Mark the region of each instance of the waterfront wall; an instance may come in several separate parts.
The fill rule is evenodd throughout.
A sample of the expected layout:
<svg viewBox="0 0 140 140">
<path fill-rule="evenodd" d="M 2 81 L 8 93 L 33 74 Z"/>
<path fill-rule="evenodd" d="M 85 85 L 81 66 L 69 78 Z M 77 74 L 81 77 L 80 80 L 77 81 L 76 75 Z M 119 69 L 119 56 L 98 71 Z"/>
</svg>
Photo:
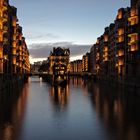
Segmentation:
<svg viewBox="0 0 140 140">
<path fill-rule="evenodd" d="M 28 76 L 26 75 L 15 75 L 5 74 L 1 74 L 0 77 L 0 94 L 6 92 L 4 91 L 8 92 L 13 91 L 13 88 L 17 88 L 18 86 L 22 86 L 28 78 Z"/>
<path fill-rule="evenodd" d="M 88 73 L 70 73 L 69 76 L 72 77 L 70 76 L 77 77 L 81 77 L 86 80 L 93 80 L 91 81 L 96 82 L 104 85 L 105 84 L 107 86 L 122 88 L 123 88 L 128 91 L 131 92 L 136 93 L 140 93 L 140 77 L 138 76 L 131 76 L 116 78 L 117 77 L 106 76 L 108 75 L 104 76 L 99 75 Z"/>
<path fill-rule="evenodd" d="M 125 90 L 127 91 L 125 92 L 135 93 L 139 94 L 140 92 L 140 77 L 136 76 L 138 77 L 133 77 L 135 76 L 131 77 L 132 76 L 120 78 L 111 77 L 103 76 L 105 77 L 99 76 L 96 75 L 96 81 L 101 84 L 103 84 L 109 87 L 109 86 L 114 87 L 121 88 Z"/>
</svg>

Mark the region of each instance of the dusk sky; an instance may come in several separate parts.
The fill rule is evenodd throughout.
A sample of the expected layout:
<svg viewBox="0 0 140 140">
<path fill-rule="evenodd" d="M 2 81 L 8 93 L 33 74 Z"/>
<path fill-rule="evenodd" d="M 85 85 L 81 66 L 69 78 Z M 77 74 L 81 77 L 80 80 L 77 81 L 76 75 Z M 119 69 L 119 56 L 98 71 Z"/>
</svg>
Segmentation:
<svg viewBox="0 0 140 140">
<path fill-rule="evenodd" d="M 130 0 L 10 0 L 10 4 L 18 8 L 18 15 L 19 23 L 23 28 L 23 32 L 30 52 L 31 58 L 32 56 L 31 62 L 39 60 L 46 59 L 49 54 L 50 50 L 52 50 L 52 47 L 62 46 L 63 47 L 69 47 L 71 51 L 71 60 L 79 58 L 90 49 L 91 45 L 95 43 L 96 39 L 104 32 L 104 28 L 110 24 L 116 18 L 117 10 L 122 7 L 130 6 Z"/>
</svg>

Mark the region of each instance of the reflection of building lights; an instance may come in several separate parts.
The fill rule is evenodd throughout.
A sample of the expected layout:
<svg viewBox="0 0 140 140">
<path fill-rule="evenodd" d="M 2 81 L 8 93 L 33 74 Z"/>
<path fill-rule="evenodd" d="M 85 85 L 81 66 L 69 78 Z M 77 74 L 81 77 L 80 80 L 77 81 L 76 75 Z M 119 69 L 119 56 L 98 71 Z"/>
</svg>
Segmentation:
<svg viewBox="0 0 140 140">
<path fill-rule="evenodd" d="M 32 78 L 28 77 L 28 83 L 31 83 L 31 79 Z"/>
<path fill-rule="evenodd" d="M 5 128 L 4 133 L 4 138 L 8 140 L 10 140 L 12 138 L 13 130 L 13 126 L 11 125 L 9 125 Z"/>
<path fill-rule="evenodd" d="M 41 88 L 43 83 L 42 82 L 42 77 L 39 78 L 40 84 L 40 86 Z"/>
<path fill-rule="evenodd" d="M 39 78 L 40 82 L 42 82 L 42 77 Z"/>
</svg>

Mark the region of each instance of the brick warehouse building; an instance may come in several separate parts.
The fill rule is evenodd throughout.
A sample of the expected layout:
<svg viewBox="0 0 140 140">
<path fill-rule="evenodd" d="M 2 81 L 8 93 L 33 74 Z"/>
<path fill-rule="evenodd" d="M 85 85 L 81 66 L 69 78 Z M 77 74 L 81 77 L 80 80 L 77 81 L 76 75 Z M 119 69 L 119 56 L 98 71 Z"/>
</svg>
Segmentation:
<svg viewBox="0 0 140 140">
<path fill-rule="evenodd" d="M 29 52 L 24 38 L 22 32 L 22 27 L 16 22 L 18 22 L 17 15 L 17 9 L 14 7 L 9 5 L 9 0 L 0 0 L 0 73 L 3 74 L 7 73 L 8 74 L 20 74 L 29 73 L 30 69 L 29 56 Z"/>
<path fill-rule="evenodd" d="M 92 65 L 93 67 L 91 73 L 93 73 L 99 76 L 99 78 L 104 79 L 108 79 L 116 80 L 122 82 L 127 81 L 125 82 L 137 83 L 140 78 L 140 38 L 140 0 L 131 0 L 131 7 L 124 8 L 120 8 L 117 15 L 115 20 L 113 24 L 112 22 L 107 28 L 106 26 L 104 33 L 98 38 L 96 43 L 92 46 L 91 50 L 91 54 L 93 59 Z"/>
</svg>

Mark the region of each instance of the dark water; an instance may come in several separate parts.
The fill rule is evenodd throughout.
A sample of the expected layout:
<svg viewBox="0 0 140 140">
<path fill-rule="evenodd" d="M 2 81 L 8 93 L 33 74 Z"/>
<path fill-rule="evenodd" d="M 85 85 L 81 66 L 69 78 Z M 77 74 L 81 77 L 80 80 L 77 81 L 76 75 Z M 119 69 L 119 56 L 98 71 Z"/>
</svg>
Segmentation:
<svg viewBox="0 0 140 140">
<path fill-rule="evenodd" d="M 140 140 L 140 97 L 134 93 L 127 93 L 122 90 L 109 87 L 106 85 L 99 85 L 89 81 L 85 82 L 81 79 L 70 79 L 69 84 L 65 86 L 61 87 L 55 87 L 51 86 L 43 81 L 37 77 L 32 77 L 27 84 L 25 84 L 23 88 L 19 89 L 15 88 L 14 93 L 15 97 L 11 92 L 8 97 L 0 97 L 0 140 Z"/>
</svg>

